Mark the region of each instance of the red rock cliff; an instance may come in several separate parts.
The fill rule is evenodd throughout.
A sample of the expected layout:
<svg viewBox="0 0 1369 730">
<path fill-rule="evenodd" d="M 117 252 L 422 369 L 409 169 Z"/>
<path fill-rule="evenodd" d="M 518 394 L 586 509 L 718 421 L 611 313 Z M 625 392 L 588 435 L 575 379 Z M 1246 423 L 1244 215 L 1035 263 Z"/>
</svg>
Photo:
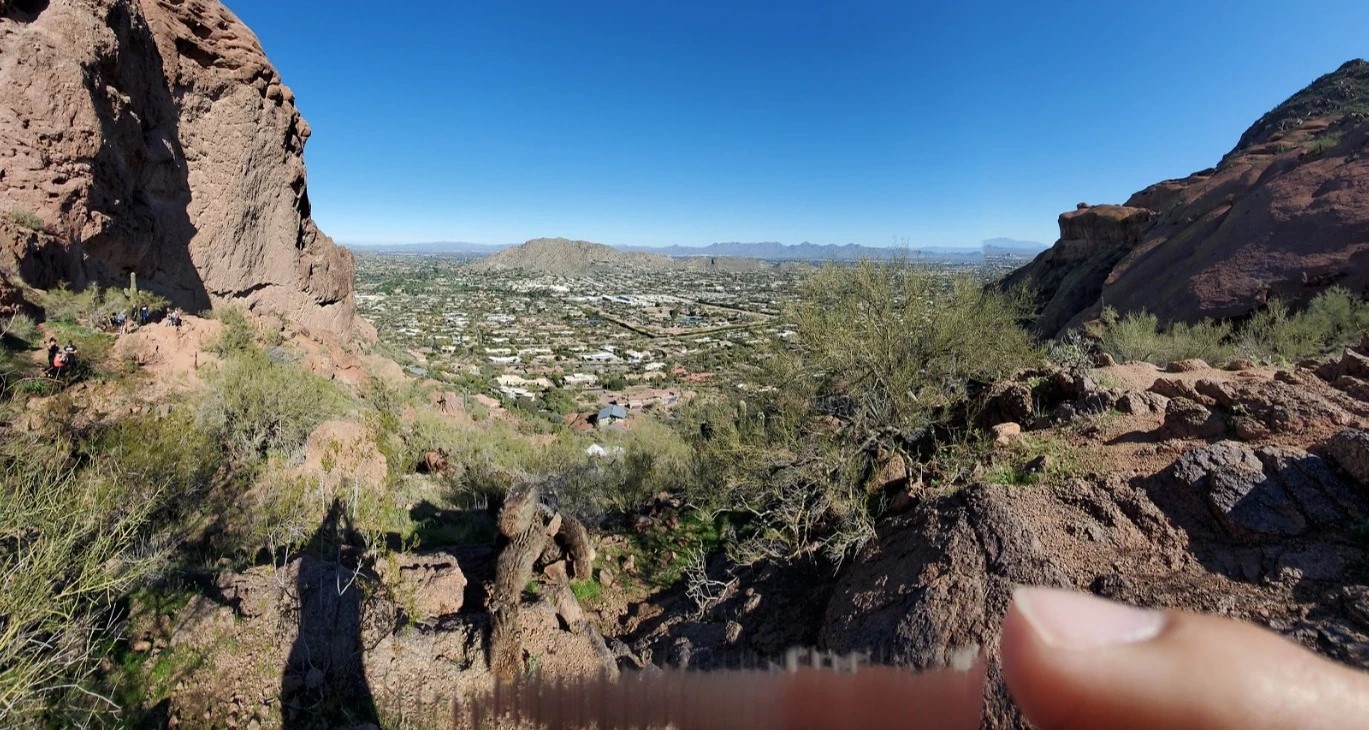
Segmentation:
<svg viewBox="0 0 1369 730">
<path fill-rule="evenodd" d="M 316 333 L 370 337 L 373 331 L 354 315 L 353 258 L 321 232 L 312 220 L 302 154 L 310 130 L 252 32 L 217 0 L 0 0 L 0 214 L 24 213 L 30 228 L 39 220 L 51 235 L 36 235 L 9 220 L 0 229 L 0 267 L 43 289 L 65 279 L 77 285 L 125 283 L 133 271 L 142 285 L 191 310 L 237 301 L 255 312 L 282 314 Z"/>
<path fill-rule="evenodd" d="M 1307 87 L 1257 121 L 1217 166 L 1182 179 L 1162 182 L 1133 195 L 1126 205 L 1088 207 L 1061 217 L 1061 241 L 1006 280 L 1009 285 L 1030 282 L 1042 297 L 1037 329 L 1052 336 L 1098 315 L 1104 303 L 1125 312 L 1147 309 L 1166 322 L 1244 316 L 1276 296 L 1297 306 L 1331 285 L 1340 285 L 1363 297 L 1369 289 L 1369 64 L 1353 60 Z"/>
</svg>

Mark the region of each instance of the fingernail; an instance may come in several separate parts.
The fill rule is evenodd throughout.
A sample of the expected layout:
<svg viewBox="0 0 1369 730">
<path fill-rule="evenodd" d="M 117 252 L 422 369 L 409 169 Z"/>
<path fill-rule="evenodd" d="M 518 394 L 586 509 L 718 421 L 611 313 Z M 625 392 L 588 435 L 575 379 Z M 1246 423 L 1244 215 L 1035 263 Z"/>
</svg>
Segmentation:
<svg viewBox="0 0 1369 730">
<path fill-rule="evenodd" d="M 1095 649 L 1147 641 L 1158 635 L 1167 620 L 1162 612 L 1137 608 L 1101 599 L 1087 594 L 1047 588 L 1018 586 L 1014 591 L 1014 603 L 1042 641 L 1053 647 L 1067 649 Z"/>
</svg>

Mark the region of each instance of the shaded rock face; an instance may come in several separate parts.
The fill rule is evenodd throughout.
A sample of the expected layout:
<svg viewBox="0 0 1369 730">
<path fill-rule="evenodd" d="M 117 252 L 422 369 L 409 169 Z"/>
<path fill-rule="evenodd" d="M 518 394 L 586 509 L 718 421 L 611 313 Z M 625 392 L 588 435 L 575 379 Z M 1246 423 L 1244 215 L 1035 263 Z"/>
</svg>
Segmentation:
<svg viewBox="0 0 1369 730">
<path fill-rule="evenodd" d="M 368 327 L 354 318 L 353 258 L 319 231 L 311 217 L 302 153 L 310 131 L 252 32 L 217 0 L 13 0 L 0 10 L 0 208 L 34 214 L 47 230 L 38 235 L 6 228 L 0 231 L 0 264 L 42 289 L 64 280 L 76 285 L 125 283 L 136 272 L 140 284 L 191 310 L 237 301 L 253 311 L 279 313 L 314 331 L 368 336 Z"/>
<path fill-rule="evenodd" d="M 1124 313 L 1146 308 L 1165 322 L 1244 316 L 1274 296 L 1297 304 L 1334 284 L 1364 295 L 1369 285 L 1369 160 L 1362 155 L 1369 133 L 1369 63 L 1353 61 L 1319 80 L 1260 119 L 1218 166 L 1179 180 L 1165 181 L 1135 194 L 1125 205 L 1085 207 L 1060 217 L 1061 241 L 1005 280 L 1008 286 L 1029 283 L 1039 291 L 1042 308 L 1035 326 L 1045 335 L 1055 335 L 1099 315 L 1104 302 Z"/>
<path fill-rule="evenodd" d="M 1188 452 L 1173 467 L 1151 477 L 1075 480 L 1023 490 L 985 484 L 922 502 L 906 514 L 881 523 L 878 537 L 842 573 L 828 602 L 819 645 L 833 653 L 867 652 L 880 659 L 922 668 L 948 665 L 959 651 L 981 647 L 990 658 L 990 683 L 986 690 L 985 727 L 1027 727 L 1004 687 L 998 661 L 999 630 L 1015 584 L 1059 586 L 1084 590 L 1127 603 L 1223 614 L 1267 624 L 1297 642 L 1357 667 L 1369 664 L 1369 623 L 1363 620 L 1362 564 L 1368 557 L 1353 530 L 1369 503 L 1321 458 L 1304 451 L 1221 442 Z"/>
</svg>

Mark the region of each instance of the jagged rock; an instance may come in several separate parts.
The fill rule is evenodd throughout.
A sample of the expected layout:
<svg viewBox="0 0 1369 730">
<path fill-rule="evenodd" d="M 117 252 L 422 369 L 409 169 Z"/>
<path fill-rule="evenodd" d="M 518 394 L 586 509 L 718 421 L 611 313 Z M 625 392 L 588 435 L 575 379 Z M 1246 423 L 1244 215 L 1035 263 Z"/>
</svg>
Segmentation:
<svg viewBox="0 0 1369 730">
<path fill-rule="evenodd" d="M 1265 447 L 1256 451 L 1256 455 L 1264 466 L 1266 471 L 1279 481 L 1312 523 L 1319 527 L 1330 527 L 1345 522 L 1348 517 L 1358 513 L 1358 501 L 1350 486 L 1340 479 L 1324 459 L 1306 452 L 1278 447 Z"/>
<path fill-rule="evenodd" d="M 1347 613 L 1364 629 L 1369 629 L 1369 586 L 1358 585 L 1343 587 L 1341 594 L 1342 601 Z"/>
<path fill-rule="evenodd" d="M 1214 401 L 1209 397 L 1199 393 L 1193 383 L 1181 379 L 1157 378 L 1150 388 L 1149 391 L 1171 399 L 1182 398 L 1208 406 L 1216 405 Z"/>
<path fill-rule="evenodd" d="M 1063 371 L 1056 374 L 1052 381 L 1056 391 L 1061 399 L 1073 401 L 1078 400 L 1095 392 L 1097 387 L 1093 379 L 1081 373 Z"/>
<path fill-rule="evenodd" d="M 1120 412 L 1136 415 L 1144 415 L 1164 413 L 1169 402 L 1169 398 L 1154 392 L 1146 391 L 1128 391 L 1120 396 L 1116 406 Z"/>
<path fill-rule="evenodd" d="M 906 487 L 910 478 L 907 462 L 901 454 L 893 454 L 886 459 L 873 480 L 871 486 L 880 490 L 897 490 Z"/>
<path fill-rule="evenodd" d="M 1211 369 L 1208 363 L 1200 359 L 1194 358 L 1170 362 L 1165 368 L 1165 372 L 1174 373 L 1182 373 L 1198 371 Z"/>
<path fill-rule="evenodd" d="M 1233 387 L 1227 383 L 1209 379 L 1199 379 L 1193 383 L 1193 389 L 1201 395 L 1210 400 L 1212 404 L 1219 405 L 1226 408 L 1230 408 L 1236 404 L 1237 400 Z"/>
<path fill-rule="evenodd" d="M 993 439 L 996 446 L 1005 446 L 1011 443 L 1021 436 L 1022 430 L 1020 424 L 1010 422 L 996 425 L 992 428 Z"/>
<path fill-rule="evenodd" d="M 419 472 L 429 474 L 442 474 L 447 472 L 449 466 L 448 455 L 445 450 L 440 449 L 425 452 L 419 464 Z"/>
<path fill-rule="evenodd" d="M 126 285 L 132 271 L 141 285 L 191 312 L 230 301 L 297 321 L 316 334 L 374 337 L 373 329 L 355 316 L 352 255 L 334 244 L 313 222 L 302 153 L 311 131 L 253 33 L 219 1 L 47 0 L 28 23 L 5 20 L 0 42 L 0 107 L 10 112 L 0 116 L 0 209 L 29 211 L 45 222 L 47 231 L 37 236 L 9 225 L 0 230 L 0 267 L 45 290 L 63 279 L 74 284 Z"/>
<path fill-rule="evenodd" d="M 1346 565 L 1345 559 L 1336 548 L 1325 543 L 1317 543 L 1305 549 L 1283 551 L 1279 557 L 1274 571 L 1295 571 L 1299 581 L 1304 580 L 1329 581 L 1339 578 L 1344 572 Z"/>
<path fill-rule="evenodd" d="M 1359 500 L 1320 457 L 1303 452 L 1273 447 L 1256 450 L 1234 442 L 1221 442 L 1184 453 L 1165 474 L 1169 482 L 1202 494 L 1214 517 L 1231 538 L 1238 540 L 1267 540 L 1303 535 L 1311 524 L 1323 528 L 1343 524 L 1359 511 Z"/>
<path fill-rule="evenodd" d="M 1162 429 L 1167 436 L 1175 438 L 1213 438 L 1221 436 L 1226 432 L 1227 424 L 1223 418 L 1197 402 L 1181 397 L 1171 398 L 1166 407 L 1164 423 Z"/>
<path fill-rule="evenodd" d="M 1094 359 L 1094 366 L 1100 368 L 1116 366 L 1118 364 L 1115 358 L 1110 353 L 1102 352 L 1097 355 Z"/>
<path fill-rule="evenodd" d="M 1333 387 L 1343 392 L 1347 395 L 1361 401 L 1369 402 L 1369 381 L 1351 376 L 1342 376 L 1333 381 Z"/>
<path fill-rule="evenodd" d="M 1334 381 L 1345 376 L 1362 379 L 1369 379 L 1369 357 L 1347 347 L 1338 361 L 1319 365 L 1315 371 L 1318 376 L 1327 381 Z"/>
<path fill-rule="evenodd" d="M 1024 423 L 1031 418 L 1033 411 L 1033 399 L 1031 390 L 1024 384 L 1013 382 L 995 384 L 982 398 L 983 405 L 979 417 L 979 423 L 987 429 L 1001 423 L 1010 422 Z"/>
<path fill-rule="evenodd" d="M 1261 421 L 1247 415 L 1239 414 L 1231 417 L 1230 422 L 1232 431 L 1236 437 L 1244 441 L 1258 441 L 1272 436 L 1272 431 Z"/>
<path fill-rule="evenodd" d="M 1256 366 L 1254 362 L 1247 358 L 1234 358 L 1225 365 L 1225 369 L 1231 371 L 1240 372 L 1254 370 Z"/>
<path fill-rule="evenodd" d="M 395 554 L 376 563 L 376 571 L 381 580 L 395 595 L 401 605 L 415 612 L 411 619 L 420 623 L 432 623 L 443 617 L 458 613 L 462 608 L 467 580 L 454 556 L 444 553 L 420 554 Z"/>
<path fill-rule="evenodd" d="M 1342 470 L 1364 486 L 1369 486 L 1369 432 L 1358 429 L 1348 429 L 1335 434 L 1325 445 L 1326 451 Z"/>
</svg>

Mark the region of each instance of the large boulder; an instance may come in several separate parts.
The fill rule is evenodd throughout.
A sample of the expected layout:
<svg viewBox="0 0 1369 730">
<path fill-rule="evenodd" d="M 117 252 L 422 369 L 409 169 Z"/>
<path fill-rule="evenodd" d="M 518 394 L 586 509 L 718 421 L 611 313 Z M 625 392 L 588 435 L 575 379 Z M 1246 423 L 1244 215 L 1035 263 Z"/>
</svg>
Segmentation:
<svg viewBox="0 0 1369 730">
<path fill-rule="evenodd" d="M 409 617 L 416 622 L 430 624 L 461 611 L 467 580 L 454 555 L 444 553 L 416 554 L 392 554 L 377 562 L 376 571 L 380 579 L 392 592 L 398 605 L 413 614 Z"/>
<path fill-rule="evenodd" d="M 311 131 L 253 33 L 218 0 L 46 0 L 0 18 L 0 211 L 21 211 L 45 229 L 36 246 L 31 231 L 0 228 L 0 267 L 42 289 L 62 281 L 127 286 L 129 273 L 136 273 L 140 284 L 192 312 L 227 301 L 290 318 L 317 334 L 372 337 L 373 329 L 355 317 L 352 256 L 321 232 L 312 219 L 302 152 Z"/>
<path fill-rule="evenodd" d="M 1228 441 L 1185 452 L 1163 475 L 1163 480 L 1172 486 L 1201 496 L 1215 521 L 1230 539 L 1239 542 L 1279 540 L 1305 534 L 1311 526 L 1326 528 L 1344 524 L 1359 511 L 1357 499 L 1321 458 L 1304 452 L 1268 447 L 1257 450 L 1243 444 Z"/>
<path fill-rule="evenodd" d="M 1165 435 L 1174 438 L 1198 438 L 1202 439 L 1219 437 L 1225 433 L 1227 425 L 1221 415 L 1198 403 L 1183 397 L 1171 398 L 1166 407 L 1162 430 Z"/>
<path fill-rule="evenodd" d="M 1325 450 L 1341 469 L 1353 478 L 1362 486 L 1369 487 L 1369 432 L 1359 429 L 1347 429 L 1336 434 L 1325 445 Z"/>
</svg>

